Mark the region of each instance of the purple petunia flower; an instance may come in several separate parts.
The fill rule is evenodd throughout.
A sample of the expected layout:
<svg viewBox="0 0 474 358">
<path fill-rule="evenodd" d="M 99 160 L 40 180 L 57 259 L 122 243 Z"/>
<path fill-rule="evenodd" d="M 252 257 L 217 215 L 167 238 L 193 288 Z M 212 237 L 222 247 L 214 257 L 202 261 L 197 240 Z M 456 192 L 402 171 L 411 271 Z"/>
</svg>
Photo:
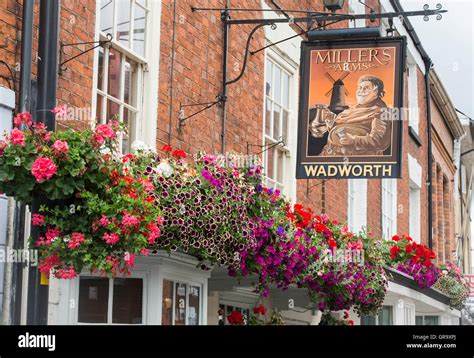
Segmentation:
<svg viewBox="0 0 474 358">
<path fill-rule="evenodd" d="M 285 233 L 285 229 L 281 226 L 280 225 L 277 229 L 276 233 L 280 236 L 283 236 Z"/>
</svg>

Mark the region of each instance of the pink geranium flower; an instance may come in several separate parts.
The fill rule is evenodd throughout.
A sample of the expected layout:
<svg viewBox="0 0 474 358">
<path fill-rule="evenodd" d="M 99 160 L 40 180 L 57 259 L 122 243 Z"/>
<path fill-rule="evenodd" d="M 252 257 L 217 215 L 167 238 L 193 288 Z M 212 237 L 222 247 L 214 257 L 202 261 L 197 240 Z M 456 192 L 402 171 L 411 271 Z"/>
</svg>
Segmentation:
<svg viewBox="0 0 474 358">
<path fill-rule="evenodd" d="M 31 126 L 32 124 L 32 115 L 28 112 L 21 112 L 16 115 L 13 120 L 14 124 L 15 127 L 19 127 L 23 124 L 28 124 L 26 125 Z"/>
<path fill-rule="evenodd" d="M 98 125 L 95 129 L 95 133 L 99 136 L 103 137 L 104 138 L 113 138 L 115 134 L 111 127 L 110 126 L 105 124 L 100 124 L 102 125 Z"/>
<path fill-rule="evenodd" d="M 0 140 L 0 155 L 1 157 L 4 153 L 4 151 L 7 146 L 7 142 L 3 140 Z"/>
<path fill-rule="evenodd" d="M 46 125 L 44 123 L 40 122 L 33 124 L 33 127 L 36 133 L 40 138 L 42 140 L 46 142 L 50 140 L 50 133 L 47 129 Z"/>
<path fill-rule="evenodd" d="M 42 182 L 49 179 L 56 174 L 57 170 L 56 166 L 52 160 L 48 158 L 41 157 L 36 159 L 33 164 L 31 171 L 32 175 L 36 178 L 37 182 L 41 183 Z"/>
<path fill-rule="evenodd" d="M 60 105 L 51 110 L 52 114 L 53 113 L 57 116 L 62 117 L 66 116 L 67 112 L 67 109 L 65 105 Z"/>
<path fill-rule="evenodd" d="M 119 236 L 117 234 L 113 233 L 107 234 L 109 233 L 105 233 L 103 237 L 107 244 L 112 245 L 113 245 L 118 242 L 119 238 Z"/>
<path fill-rule="evenodd" d="M 44 216 L 40 214 L 33 214 L 32 217 L 32 225 L 34 226 L 36 226 L 40 225 L 44 223 Z"/>
<path fill-rule="evenodd" d="M 63 155 L 67 155 L 69 149 L 68 144 L 66 141 L 56 140 L 54 144 L 52 145 L 53 153 L 58 156 Z"/>
<path fill-rule="evenodd" d="M 73 232 L 71 236 L 71 238 L 68 243 L 68 248 L 76 248 L 80 247 L 81 243 L 85 241 L 85 239 L 84 234 L 76 232 Z"/>
<path fill-rule="evenodd" d="M 6 138 L 10 140 L 12 144 L 16 145 L 25 146 L 25 136 L 24 132 L 18 129 L 14 128 L 11 132 L 10 136 Z"/>
</svg>

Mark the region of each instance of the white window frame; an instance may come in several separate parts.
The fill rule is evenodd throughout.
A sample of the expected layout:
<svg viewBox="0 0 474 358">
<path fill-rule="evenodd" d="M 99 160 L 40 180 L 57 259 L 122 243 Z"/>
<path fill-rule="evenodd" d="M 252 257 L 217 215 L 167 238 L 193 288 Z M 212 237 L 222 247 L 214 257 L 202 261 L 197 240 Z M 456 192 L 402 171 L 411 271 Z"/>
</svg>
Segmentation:
<svg viewBox="0 0 474 358">
<path fill-rule="evenodd" d="M 415 317 L 415 325 L 416 323 L 416 317 L 422 317 L 422 326 L 424 326 L 426 325 L 425 322 L 426 317 L 437 317 L 438 321 L 438 326 L 442 324 L 446 324 L 446 322 L 442 323 L 442 318 L 444 317 L 436 314 L 416 314 Z"/>
<path fill-rule="evenodd" d="M 137 63 L 137 93 L 134 94 L 136 98 L 136 107 L 137 113 L 134 119 L 134 124 L 130 130 L 129 137 L 129 150 L 133 141 L 139 140 L 144 142 L 153 149 L 156 149 L 156 127 L 158 100 L 160 39 L 161 1 L 155 1 L 149 0 L 147 4 L 148 12 L 145 27 L 145 57 L 138 54 L 113 39 L 108 46 L 120 52 L 129 59 Z M 94 65 L 91 119 L 92 128 L 96 125 L 97 98 L 99 94 L 104 96 L 104 92 L 98 89 L 97 77 L 99 56 L 100 49 L 98 47 L 94 52 Z M 96 16 L 95 41 L 106 40 L 105 33 L 100 32 L 100 1 L 96 1 Z M 107 103 L 107 97 L 102 104 L 102 111 L 101 120 L 106 119 Z M 108 55 L 107 57 L 107 50 L 104 51 L 104 68 L 107 69 Z M 121 81 L 121 91 L 123 91 L 123 85 L 124 77 L 122 72 Z M 130 105 L 124 104 L 124 107 L 133 110 Z M 122 120 L 123 114 L 122 110 L 118 117 Z M 130 17 L 133 24 L 133 8 Z M 104 82 L 108 81 L 105 75 Z M 122 144 L 120 140 L 120 149 Z"/>
<path fill-rule="evenodd" d="M 358 233 L 362 230 L 363 227 L 367 225 L 367 187 L 368 183 L 367 179 L 348 179 L 348 197 L 347 218 L 347 222 L 349 230 L 353 232 Z"/>
<path fill-rule="evenodd" d="M 421 212 L 421 197 L 422 175 L 422 168 L 416 159 L 409 154 L 408 156 L 409 176 L 409 234 L 417 244 L 421 242 L 421 232 L 420 228 Z"/>
<path fill-rule="evenodd" d="M 408 114 L 409 126 L 413 129 L 416 134 L 419 134 L 419 114 L 418 91 L 418 67 L 415 61 L 410 54 L 406 57 L 408 58 L 407 64 L 408 80 Z"/>
<path fill-rule="evenodd" d="M 382 234 L 385 239 L 390 240 L 392 236 L 396 234 L 397 230 L 397 179 L 381 179 L 382 203 Z"/>
<path fill-rule="evenodd" d="M 200 291 L 199 302 L 199 319 L 198 317 L 199 324 L 197 325 L 202 325 L 203 313 L 202 315 L 203 309 L 203 284 L 189 280 L 184 280 L 180 278 L 178 280 L 174 275 L 166 274 L 162 278 L 161 283 L 163 286 L 163 281 L 166 280 L 172 282 L 173 286 L 172 314 L 172 325 L 175 325 L 175 317 L 176 309 L 175 305 L 176 301 L 176 283 L 186 284 L 186 299 L 185 306 L 186 304 L 185 317 L 185 325 L 188 326 L 189 302 L 189 295 L 190 289 L 189 291 L 190 286 L 194 286 L 199 287 Z M 161 304 L 163 301 L 163 293 L 162 295 Z"/>
<path fill-rule="evenodd" d="M 143 280 L 142 307 L 142 324 L 129 324 L 132 325 L 147 325 L 148 319 L 147 321 L 148 304 L 149 300 L 148 295 L 150 278 L 149 273 L 142 271 L 132 271 L 130 276 L 110 278 L 104 276 L 97 273 L 83 272 L 78 278 L 74 280 L 74 297 L 77 307 L 74 312 L 74 324 L 79 325 L 128 325 L 126 324 L 122 324 L 112 323 L 113 303 L 113 282 L 115 278 L 138 278 Z M 107 323 L 99 323 L 79 322 L 78 318 L 79 312 L 79 302 L 80 280 L 81 277 L 90 277 L 108 279 L 109 281 Z"/>
<path fill-rule="evenodd" d="M 144 278 L 143 286 L 145 290 L 143 296 L 146 300 L 144 307 L 145 311 L 142 325 L 161 325 L 163 278 L 181 282 L 188 282 L 192 284 L 201 286 L 200 311 L 200 325 L 207 325 L 208 280 L 210 276 L 210 271 L 204 271 L 196 267 L 199 261 L 189 255 L 173 252 L 171 253 L 161 251 L 147 257 L 137 256 L 135 260 L 136 265 L 131 270 L 130 278 Z M 90 324 L 78 322 L 79 277 L 69 280 L 61 280 L 50 276 L 49 292 L 48 325 L 65 325 Z M 92 274 L 85 269 L 81 274 L 87 276 L 94 276 L 101 277 L 100 274 Z M 103 323 L 94 325 L 107 325 Z"/>
<path fill-rule="evenodd" d="M 275 188 L 280 188 L 283 194 L 291 199 L 296 197 L 296 184 L 294 176 L 294 159 L 296 156 L 296 137 L 295 126 L 291 124 L 296 121 L 297 92 L 295 88 L 297 69 L 288 62 L 282 53 L 276 49 L 270 49 L 265 52 L 265 67 L 263 117 L 263 145 L 270 143 L 278 143 L 274 138 L 266 134 L 265 128 L 266 124 L 266 109 L 267 97 L 266 93 L 267 73 L 267 61 L 272 62 L 273 66 L 277 66 L 285 72 L 289 76 L 288 83 L 288 108 L 284 108 L 288 111 L 288 121 L 287 136 L 284 147 L 278 145 L 268 150 L 274 150 L 273 165 L 274 178 L 270 178 L 264 175 L 264 180 L 267 186 Z M 283 181 L 279 182 L 275 179 L 278 168 L 278 151 L 282 156 L 282 160 L 283 168 L 281 169 Z M 267 147 L 263 147 L 262 162 L 264 164 L 264 172 L 267 163 L 268 153 Z M 271 114 L 271 123 L 270 127 L 273 135 L 273 108 Z M 280 124 L 280 132 L 283 128 Z M 273 97 L 270 99 L 273 104 Z M 283 108 L 282 104 L 278 104 Z"/>
</svg>

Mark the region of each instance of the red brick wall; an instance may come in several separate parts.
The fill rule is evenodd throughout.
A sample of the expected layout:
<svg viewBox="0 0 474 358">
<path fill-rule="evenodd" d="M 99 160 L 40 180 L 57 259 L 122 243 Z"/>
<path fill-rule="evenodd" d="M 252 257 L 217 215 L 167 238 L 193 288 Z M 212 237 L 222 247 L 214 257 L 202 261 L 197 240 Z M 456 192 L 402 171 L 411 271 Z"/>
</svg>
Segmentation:
<svg viewBox="0 0 474 358">
<path fill-rule="evenodd" d="M 67 64 L 67 69 L 58 79 L 58 86 L 57 93 L 58 103 L 80 108 L 91 108 L 92 93 L 93 53 L 92 51 Z M 6 62 L 15 72 L 15 90 L 19 91 L 19 67 L 21 56 L 21 35 L 22 1 L 14 0 L 0 0 L 0 59 Z M 67 0 L 60 3 L 60 28 L 59 37 L 61 43 L 72 43 L 94 41 L 95 21 L 95 0 Z M 36 79 L 38 55 L 37 49 L 39 14 L 39 1 L 35 1 L 34 14 L 33 46 L 32 63 L 33 80 Z M 66 47 L 64 53 L 64 59 L 70 58 L 91 45 L 81 45 L 76 47 Z M 11 77 L 5 65 L 0 63 L 0 76 Z M 0 85 L 10 87 L 5 78 L 0 78 Z M 78 124 L 76 120 L 68 124 L 83 128 L 84 124 Z M 63 127 L 59 122 L 58 129 Z"/>
</svg>

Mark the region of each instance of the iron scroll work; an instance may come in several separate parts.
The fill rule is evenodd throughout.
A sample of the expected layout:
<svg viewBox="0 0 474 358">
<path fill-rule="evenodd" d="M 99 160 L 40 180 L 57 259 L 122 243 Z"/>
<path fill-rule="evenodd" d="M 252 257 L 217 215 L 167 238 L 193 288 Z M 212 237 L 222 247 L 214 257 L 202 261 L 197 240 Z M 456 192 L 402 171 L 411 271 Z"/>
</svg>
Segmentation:
<svg viewBox="0 0 474 358">
<path fill-rule="evenodd" d="M 298 145 L 296 179 L 389 178 L 399 178 L 401 174 L 401 162 L 403 122 L 403 98 L 406 37 L 390 37 L 384 38 L 310 42 L 302 42 L 300 76 L 300 103 L 298 123 Z"/>
</svg>

